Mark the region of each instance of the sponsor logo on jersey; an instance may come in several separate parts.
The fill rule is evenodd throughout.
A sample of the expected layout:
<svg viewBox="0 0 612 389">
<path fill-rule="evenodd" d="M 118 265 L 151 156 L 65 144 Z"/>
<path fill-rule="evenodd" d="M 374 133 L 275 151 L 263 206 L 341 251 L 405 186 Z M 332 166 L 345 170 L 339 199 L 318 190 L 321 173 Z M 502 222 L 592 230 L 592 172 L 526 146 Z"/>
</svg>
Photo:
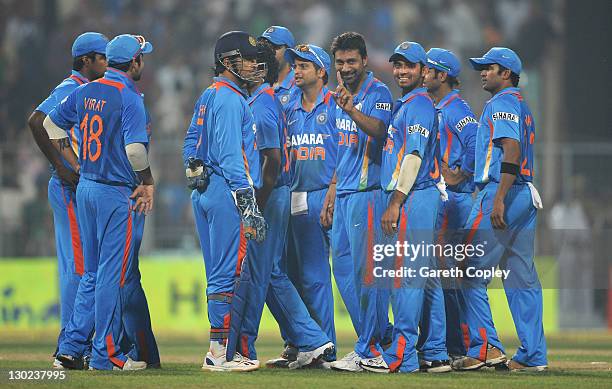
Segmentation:
<svg viewBox="0 0 612 389">
<path fill-rule="evenodd" d="M 375 107 L 378 111 L 379 110 L 391 111 L 391 103 L 376 103 Z"/>
<path fill-rule="evenodd" d="M 455 126 L 458 132 L 461 132 L 465 126 L 469 123 L 477 123 L 477 121 L 471 116 L 466 116 L 466 117 L 460 120 Z"/>
<path fill-rule="evenodd" d="M 296 147 L 294 146 L 309 145 L 323 145 L 325 140 L 331 135 L 325 134 L 303 133 L 305 134 L 301 134 L 291 135 L 291 146 Z"/>
<path fill-rule="evenodd" d="M 361 111 L 362 106 L 362 102 L 360 102 L 355 106 L 355 110 L 356 109 L 360 111 Z"/>
<path fill-rule="evenodd" d="M 336 118 L 336 126 L 338 130 L 357 132 L 357 128 L 355 122 L 349 119 Z"/>
<path fill-rule="evenodd" d="M 408 133 L 410 134 L 417 133 L 425 137 L 426 138 L 430 137 L 429 136 L 430 131 L 419 124 L 415 124 L 408 127 Z"/>
<path fill-rule="evenodd" d="M 326 123 L 327 121 L 327 113 L 325 112 L 321 112 L 316 118 L 317 123 L 321 125 Z"/>
<path fill-rule="evenodd" d="M 494 112 L 492 116 L 493 121 L 500 120 L 512 121 L 516 123 L 519 123 L 519 119 L 518 115 L 512 113 L 504 112 Z"/>
</svg>

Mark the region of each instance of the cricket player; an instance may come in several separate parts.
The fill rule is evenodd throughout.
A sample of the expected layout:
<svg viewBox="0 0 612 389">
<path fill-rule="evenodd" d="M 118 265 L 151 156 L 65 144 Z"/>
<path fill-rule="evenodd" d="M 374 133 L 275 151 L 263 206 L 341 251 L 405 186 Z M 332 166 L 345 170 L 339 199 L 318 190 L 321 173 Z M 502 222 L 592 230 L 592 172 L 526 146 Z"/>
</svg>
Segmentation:
<svg viewBox="0 0 612 389">
<path fill-rule="evenodd" d="M 290 65 L 285 54 L 288 49 L 295 47 L 295 40 L 290 30 L 282 26 L 269 26 L 262 34 L 259 38 L 267 41 L 273 45 L 276 58 L 279 64 L 279 70 L 278 79 L 273 85 L 275 93 L 282 105 L 286 106 L 290 99 L 295 87 L 294 71 Z"/>
<path fill-rule="evenodd" d="M 283 262 L 290 208 L 289 175 L 289 156 L 286 142 L 287 136 L 286 122 L 281 105 L 270 86 L 278 75 L 278 63 L 275 58 L 272 46 L 262 40 L 258 44 L 258 68 L 263 70 L 261 78 L 247 85 L 250 95 L 247 101 L 253 113 L 257 130 L 257 141 L 262 168 L 262 185 L 257 192 L 258 203 L 269 226 L 268 234 L 272 237 L 259 244 L 247 244 L 247 260 L 243 266 L 243 274 L 247 271 L 254 286 L 248 296 L 241 331 L 240 353 L 254 360 L 257 356 L 254 343 L 256 339 L 265 300 L 284 333 L 289 335 L 298 349 L 296 359 L 284 367 L 299 368 L 312 364 L 324 355 L 330 354 L 335 350 L 333 345 L 310 316 L 297 291 L 285 272 Z"/>
<path fill-rule="evenodd" d="M 72 46 L 73 68 L 70 76 L 63 80 L 35 110 L 28 119 L 29 127 L 38 146 L 50 162 L 51 177 L 48 187 L 48 197 L 53 212 L 60 292 L 60 333 L 58 339 L 58 348 L 64 337 L 64 330 L 72 315 L 76 294 L 81 277 L 84 272 L 84 263 L 81 236 L 77 220 L 76 186 L 80 177 L 54 148 L 43 126 L 44 119 L 60 102 L 79 86 L 103 76 L 107 65 L 105 52 L 108 39 L 102 34 L 95 32 L 86 32 L 77 37 Z M 72 128 L 70 132 L 69 144 L 77 154 L 79 129 Z M 60 361 L 55 359 L 53 368 L 62 368 Z"/>
<path fill-rule="evenodd" d="M 259 368 L 259 361 L 250 359 L 228 347 L 231 321 L 242 319 L 240 315 L 229 315 L 238 303 L 248 297 L 240 293 L 254 289 L 249 279 L 242 279 L 243 261 L 247 261 L 247 240 L 252 239 L 260 243 L 266 238 L 266 223 L 256 203 L 255 189 L 261 187 L 260 162 L 255 138 L 256 126 L 243 89 L 247 83 L 257 81 L 256 63 L 257 51 L 255 38 L 243 31 L 231 31 L 218 38 L 215 45 L 214 58 L 216 76 L 212 85 L 205 90 L 195 104 L 193 117 L 186 134 L 183 149 L 183 156 L 192 193 L 191 197 L 196 224 L 206 269 L 208 316 L 210 324 L 210 348 L 204 359 L 202 369 L 212 371 L 250 371 Z M 238 332 L 242 323 L 237 320 Z"/>
<path fill-rule="evenodd" d="M 424 85 L 436 104 L 440 142 L 441 164 L 441 171 L 447 186 L 448 200 L 442 203 L 438 216 L 437 227 L 439 244 L 450 244 L 457 245 L 463 243 L 463 230 L 473 204 L 472 195 L 474 191 L 473 173 L 474 169 L 474 152 L 475 138 L 478 125 L 473 113 L 466 101 L 462 99 L 457 88 L 459 84 L 458 78 L 461 68 L 458 58 L 450 51 L 439 48 L 431 48 L 426 55 L 429 69 L 424 79 Z M 464 356 L 466 351 L 463 339 L 469 339 L 465 317 L 465 302 L 457 279 L 446 277 L 443 281 L 446 318 L 446 342 L 448 351 L 451 357 Z M 455 268 L 461 263 L 452 258 L 440 258 L 440 267 L 447 269 Z"/>
<path fill-rule="evenodd" d="M 484 89 L 493 96 L 484 106 L 476 136 L 474 181 L 480 189 L 467 223 L 469 230 L 466 242 L 485 245 L 484 255 L 471 257 L 467 265 L 478 269 L 489 269 L 497 267 L 511 272 L 503 281 L 506 295 L 521 345 L 506 366 L 512 371 L 544 371 L 547 367 L 546 344 L 543 328 L 542 291 L 534 263 L 534 243 L 537 209 L 542 207 L 540 197 L 532 183 L 534 172 L 533 146 L 535 138 L 535 126 L 533 116 L 518 86 L 521 69 L 521 61 L 515 52 L 508 48 L 494 47 L 481 57 L 470 59 L 472 67 L 480 72 Z M 463 279 L 470 339 L 466 357 L 453 361 L 453 368 L 460 370 L 475 370 L 485 365 L 492 366 L 505 362 L 505 353 L 494 326 L 487 296 L 487 287 L 491 277 L 468 276 Z"/>
<path fill-rule="evenodd" d="M 369 358 L 380 354 L 380 345 L 389 327 L 388 320 L 388 292 L 377 288 L 373 274 L 373 246 L 382 239 L 378 221 L 382 214 L 383 201 L 380 186 L 380 169 L 382 149 L 391 117 L 392 98 L 389 88 L 366 69 L 368 58 L 364 39 L 359 33 L 347 32 L 335 37 L 331 47 L 337 71 L 338 86 L 334 93 L 336 130 L 339 134 L 338 152 L 336 169 L 325 198 L 321 216 L 322 225 L 328 229 L 332 224 L 333 271 L 336 281 L 358 337 L 354 350 L 340 360 L 332 363 L 332 369 L 358 372 L 362 370 L 358 363 L 361 358 Z"/>
<path fill-rule="evenodd" d="M 153 51 L 152 45 L 141 36 L 125 34 L 116 37 L 107 45 L 106 52 L 109 67 L 103 78 L 79 87 L 51 112 L 44 122 L 45 128 L 56 147 L 81 175 L 77 190 L 78 214 L 83 237 L 84 267 L 85 272 L 80 283 L 71 324 L 76 324 L 75 332 L 91 331 L 92 309 L 95 322 L 95 331 L 90 368 L 101 370 L 139 370 L 147 367 L 147 361 L 157 357 L 152 363 L 159 365 L 157 346 L 151 329 L 147 303 L 140 282 L 138 267 L 138 251 L 144 228 L 144 215 L 152 209 L 154 197 L 154 183 L 148 159 L 149 131 L 143 98 L 134 85 L 141 77 L 144 66 L 144 55 Z M 78 162 L 72 148 L 67 148 L 68 130 L 77 122 L 83 133 L 79 145 Z M 58 357 L 63 362 L 74 362 L 74 358 L 62 359 L 62 343 Z M 129 355 L 137 355 L 142 360 L 136 361 Z M 72 338 L 67 328 L 66 340 Z M 133 354 L 134 347 L 141 351 Z"/>
<path fill-rule="evenodd" d="M 381 174 L 381 183 L 388 200 L 386 210 L 381 221 L 383 231 L 388 236 L 396 236 L 399 242 L 407 242 L 413 245 L 427 245 L 435 242 L 435 230 L 441 194 L 436 184 L 440 181 L 438 134 L 436 112 L 432 101 L 422 86 L 424 77 L 428 70 L 426 53 L 420 44 L 413 42 L 401 42 L 388 60 L 393 63 L 393 75 L 403 95 L 394 105 L 394 114 L 383 153 L 383 162 Z M 380 356 L 362 360 L 360 364 L 364 369 L 378 373 L 399 372 L 408 373 L 421 370 L 428 372 L 443 372 L 451 370 L 445 344 L 445 321 L 443 293 L 438 278 L 421 276 L 420 268 L 436 268 L 436 259 L 434 253 L 424 252 L 413 258 L 396 253 L 393 265 L 394 269 L 409 268 L 415 270 L 414 277 L 397 277 L 392 280 L 391 304 L 394 316 L 393 342 Z M 424 359 L 420 365 L 417 355 L 417 346 Z"/>
<path fill-rule="evenodd" d="M 320 218 L 323 202 L 335 169 L 338 144 L 338 133 L 335 126 L 335 106 L 331 93 L 326 86 L 330 69 L 331 60 L 328 54 L 319 46 L 303 44 L 287 51 L 288 58 L 294 69 L 297 89 L 290 104 L 285 106 L 288 125 L 288 135 L 291 141 L 291 214 L 289 226 L 288 246 L 293 247 L 288 253 L 288 261 L 294 260 L 298 270 L 297 280 L 292 280 L 297 287 L 310 315 L 332 343 L 336 340 L 334 321 L 333 298 L 329 260 L 330 246 L 330 231 L 321 227 Z M 294 360 L 298 360 L 294 339 L 284 339 L 289 343 L 279 358 L 273 359 L 265 364 L 270 367 L 286 367 Z M 335 361 L 335 352 L 325 355 L 325 361 Z M 288 330 L 281 333 L 290 338 Z"/>
</svg>

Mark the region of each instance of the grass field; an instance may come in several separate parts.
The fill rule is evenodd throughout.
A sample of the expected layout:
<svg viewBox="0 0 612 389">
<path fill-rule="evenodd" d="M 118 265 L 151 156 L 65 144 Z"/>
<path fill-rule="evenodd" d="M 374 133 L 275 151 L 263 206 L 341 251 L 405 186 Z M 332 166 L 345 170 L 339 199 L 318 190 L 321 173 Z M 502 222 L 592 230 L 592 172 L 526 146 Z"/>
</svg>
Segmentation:
<svg viewBox="0 0 612 389">
<path fill-rule="evenodd" d="M 59 385 L 73 387 L 128 387 L 132 388 L 149 387 L 181 388 L 186 387 L 231 388 L 253 387 L 308 388 L 392 388 L 396 387 L 453 388 L 560 388 L 565 387 L 612 388 L 612 334 L 600 333 L 571 333 L 548 336 L 549 358 L 550 371 L 543 373 L 515 373 L 488 371 L 461 373 L 456 372 L 437 375 L 418 374 L 406 375 L 401 374 L 383 375 L 372 373 L 341 373 L 317 370 L 285 371 L 262 368 L 254 373 L 216 373 L 204 372 L 199 369 L 208 343 L 204 337 L 158 336 L 163 369 L 138 372 L 104 372 L 68 371 L 66 380 Z M 0 334 L 0 387 L 8 383 L 8 370 L 25 369 L 48 369 L 51 363 L 50 355 L 54 348 L 54 335 L 48 334 L 15 332 Z M 264 334 L 258 342 L 259 358 L 262 362 L 277 355 L 280 351 L 280 341 L 272 334 Z M 43 387 L 57 387 L 59 383 L 51 381 L 25 382 L 10 381 L 10 387 L 30 386 Z M 342 336 L 339 340 L 339 355 L 343 355 L 352 348 L 351 336 Z M 504 336 L 508 354 L 517 348 L 516 340 Z"/>
</svg>

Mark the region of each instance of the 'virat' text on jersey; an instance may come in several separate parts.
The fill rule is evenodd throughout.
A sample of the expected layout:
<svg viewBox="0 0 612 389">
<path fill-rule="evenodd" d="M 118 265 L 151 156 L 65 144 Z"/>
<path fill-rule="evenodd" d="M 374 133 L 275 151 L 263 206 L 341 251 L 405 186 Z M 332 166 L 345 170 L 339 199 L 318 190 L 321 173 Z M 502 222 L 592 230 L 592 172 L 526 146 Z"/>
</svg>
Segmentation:
<svg viewBox="0 0 612 389">
<path fill-rule="evenodd" d="M 80 174 L 83 178 L 107 184 L 134 187 L 140 183 L 140 179 L 133 170 L 125 151 L 125 146 L 134 143 L 141 143 L 148 147 L 150 137 L 147 113 L 144 104 L 143 96 L 136 87 L 133 80 L 125 73 L 110 67 L 104 77 L 79 87 L 50 114 L 52 121 L 65 130 L 78 123 L 81 134 L 79 149 Z"/>
</svg>

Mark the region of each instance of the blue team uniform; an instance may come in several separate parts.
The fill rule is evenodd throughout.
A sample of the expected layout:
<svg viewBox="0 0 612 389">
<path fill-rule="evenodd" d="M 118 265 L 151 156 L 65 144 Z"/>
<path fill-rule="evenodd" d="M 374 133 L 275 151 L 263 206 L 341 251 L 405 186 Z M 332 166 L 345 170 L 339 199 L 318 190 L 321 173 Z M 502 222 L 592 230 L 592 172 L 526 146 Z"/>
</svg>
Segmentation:
<svg viewBox="0 0 612 389">
<path fill-rule="evenodd" d="M 332 342 L 336 343 L 334 320 L 334 305 L 331 280 L 331 271 L 329 261 L 331 231 L 323 229 L 320 224 L 320 216 L 324 200 L 336 166 L 338 135 L 335 124 L 335 105 L 328 89 L 323 87 L 310 113 L 302 108 L 302 90 L 297 89 L 289 106 L 286 106 L 289 139 L 291 143 L 291 192 L 306 192 L 307 211 L 290 216 L 288 247 L 288 262 L 296 264 L 297 273 L 294 281 L 311 316 L 324 331 Z"/>
<path fill-rule="evenodd" d="M 283 106 L 285 108 L 292 98 L 295 92 L 298 88 L 295 86 L 294 71 L 295 70 L 291 69 L 282 82 L 277 85 L 274 89 L 276 96 Z"/>
<path fill-rule="evenodd" d="M 264 216 L 269 226 L 268 234 L 270 238 L 259 244 L 250 241 L 247 248 L 248 261 L 244 265 L 250 267 L 251 280 L 256 286 L 250 295 L 241 331 L 241 353 L 251 359 L 257 359 L 254 343 L 256 339 L 265 300 L 284 333 L 291 337 L 291 342 L 304 351 L 309 351 L 330 341 L 310 316 L 296 289 L 286 274 L 284 267 L 284 252 L 289 216 L 290 201 L 289 186 L 289 152 L 287 146 L 287 127 L 281 104 L 274 94 L 274 90 L 265 82 L 247 99 L 254 116 L 257 129 L 257 144 L 259 150 L 275 148 L 281 150 L 281 170 L 274 189 L 271 193 L 264 211 Z"/>
<path fill-rule="evenodd" d="M 395 104 L 392 124 L 389 128 L 387 140 L 384 148 L 381 181 L 387 204 L 397 185 L 402 161 L 406 155 L 417 152 L 422 161 L 415 181 L 400 212 L 397 241 L 402 242 L 406 241 L 411 244 L 433 243 L 438 210 L 441 202 L 440 193 L 436 186 L 440 178 L 439 163 L 438 128 L 434 106 L 425 88 L 417 88 L 405 95 Z M 393 278 L 392 283 L 391 303 L 394 315 L 393 341 L 390 347 L 383 352 L 383 357 L 391 371 L 411 372 L 419 368 L 415 344 L 419 348 L 425 360 L 446 360 L 444 306 L 443 296 L 439 279 L 419 277 L 419 269 L 423 267 L 436 268 L 435 257 L 425 254 L 414 259 L 401 256 L 392 259 L 394 269 L 405 267 L 415 270 L 416 277 Z"/>
<path fill-rule="evenodd" d="M 80 180 L 77 191 L 78 210 L 83 237 L 83 249 L 85 260 L 85 273 L 80 283 L 73 317 L 67 330 L 67 343 L 60 346 L 60 351 L 72 355 L 78 355 L 82 350 L 82 343 L 72 341 L 71 332 L 79 339 L 85 339 L 95 321 L 95 332 L 90 366 L 96 369 L 109 370 L 114 366 L 123 367 L 129 352 L 132 358 L 146 361 L 150 364 L 160 364 L 156 342 L 152 332 L 146 299 L 140 283 L 140 274 L 138 270 L 138 251 L 144 228 L 144 215 L 138 215 L 132 208 L 135 202 L 128 198 L 139 183 L 139 178 L 132 168 L 125 152 L 125 145 L 133 143 L 142 143 L 148 146 L 150 135 L 143 98 L 128 75 L 118 70 L 110 68 L 103 78 L 78 88 L 49 115 L 58 126 L 67 129 L 77 122 L 84 131 L 79 144 Z M 133 345 L 138 352 L 134 354 Z"/>
<path fill-rule="evenodd" d="M 453 90 L 440 101 L 436 107 L 438 114 L 441 159 L 452 169 L 460 167 L 462 171 L 473 174 L 474 170 L 474 154 L 475 138 L 478 125 L 473 113 L 467 103 L 460 96 L 458 90 Z M 437 226 L 438 234 L 438 244 L 462 244 L 463 236 L 462 232 L 473 205 L 474 182 L 472 177 L 455 186 L 447 186 L 448 201 L 443 202 L 439 210 Z M 465 303 L 462 293 L 455 281 L 451 279 L 443 279 L 446 316 L 447 348 L 449 353 L 455 355 L 465 355 L 466 350 L 464 340 L 468 337 L 464 311 Z M 456 267 L 458 263 L 452 258 L 440 258 L 439 266 L 448 269 Z"/>
<path fill-rule="evenodd" d="M 484 256 L 471 258 L 467 265 L 480 269 L 495 267 L 510 270 L 508 278 L 503 282 L 509 305 L 521 345 L 512 359 L 526 366 L 547 366 L 546 347 L 542 318 L 543 312 L 541 287 L 534 263 L 534 240 L 537 211 L 532 201 L 529 185 L 533 179 L 533 146 L 535 135 L 534 119 L 518 88 L 508 87 L 494 95 L 485 105 L 477 130 L 474 180 L 480 190 L 466 225 L 469 230 L 466 240 L 474 245 L 487 241 Z M 503 349 L 493 324 L 486 288 L 491 279 L 466 277 L 464 281 L 470 339 L 467 356 L 485 361 L 487 344 Z M 506 231 L 493 230 L 490 221 L 494 198 L 501 176 L 501 163 L 503 159 L 503 150 L 499 141 L 503 138 L 511 138 L 521 143 L 520 173 L 504 199 L 505 209 L 504 219 L 507 225 Z"/>
<path fill-rule="evenodd" d="M 183 158 L 186 165 L 189 157 L 201 159 L 211 172 L 210 182 L 205 192 L 193 191 L 191 197 L 196 224 L 205 265 L 207 283 L 208 317 L 211 329 L 210 340 L 224 342 L 229 332 L 230 324 L 230 304 L 236 279 L 239 278 L 243 261 L 247 254 L 247 241 L 242 232 L 241 219 L 232 194 L 240 189 L 261 186 L 259 153 L 257 149 L 255 136 L 256 126 L 244 92 L 232 81 L 224 77 L 215 77 L 213 84 L 204 91 L 195 104 L 193 117 L 185 137 L 183 149 Z"/>
<path fill-rule="evenodd" d="M 380 175 L 381 155 L 384 139 L 376 139 L 369 136 L 357 127 L 348 114 L 336 106 L 335 118 L 339 139 L 336 173 L 337 177 L 337 194 L 335 205 L 332 231 L 333 267 L 334 276 L 340 292 L 359 338 L 355 346 L 355 352 L 362 358 L 374 357 L 380 354 L 375 344 L 382 342 L 388 329 L 388 294 L 376 286 L 373 271 L 373 246 L 382 240 L 382 231 L 379 223 L 383 212 L 383 201 L 380 186 Z M 381 120 L 387 127 L 391 119 L 392 96 L 387 86 L 368 72 L 361 88 L 354 97 L 354 106 L 366 115 Z"/>
<path fill-rule="evenodd" d="M 48 187 L 48 198 L 53 211 L 55 238 L 58 261 L 58 269 L 60 292 L 60 333 L 58 339 L 58 348 L 64 337 L 64 330 L 69 321 L 73 311 L 75 298 L 80 280 L 84 272 L 84 263 L 80 231 L 77 220 L 78 206 L 76 200 L 76 192 L 69 187 L 64 185 L 57 175 L 54 169 L 51 165 L 51 177 Z M 70 76 L 63 80 L 35 110 L 47 115 L 65 98 L 79 86 L 90 81 L 84 77 L 77 71 L 73 70 Z M 78 155 L 78 128 L 72 127 L 70 131 L 70 139 L 74 152 Z M 68 163 L 60 156 L 65 166 L 72 169 Z"/>
</svg>

